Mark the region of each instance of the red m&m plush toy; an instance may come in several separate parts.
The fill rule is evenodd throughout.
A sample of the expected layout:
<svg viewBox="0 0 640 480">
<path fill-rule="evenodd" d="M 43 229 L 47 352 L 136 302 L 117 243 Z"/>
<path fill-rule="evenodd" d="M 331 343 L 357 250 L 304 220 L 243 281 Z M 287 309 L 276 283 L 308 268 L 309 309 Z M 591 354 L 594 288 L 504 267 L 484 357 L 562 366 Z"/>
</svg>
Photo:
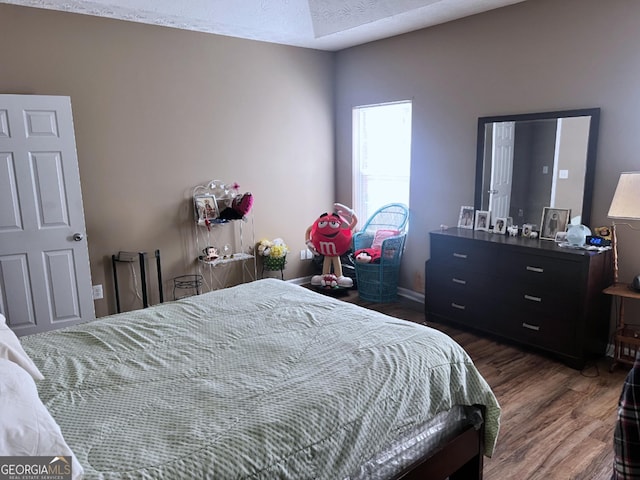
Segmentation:
<svg viewBox="0 0 640 480">
<path fill-rule="evenodd" d="M 340 257 L 350 249 L 352 240 L 353 231 L 357 223 L 357 218 L 353 210 L 339 203 L 334 203 L 334 213 L 324 213 L 306 230 L 305 239 L 308 248 L 317 255 L 324 255 L 322 275 L 314 275 L 311 281 L 312 285 L 332 284 L 334 282 L 327 282 L 327 276 L 332 275 L 336 276 L 335 283 L 340 287 L 353 287 L 353 279 L 343 275 Z"/>
</svg>

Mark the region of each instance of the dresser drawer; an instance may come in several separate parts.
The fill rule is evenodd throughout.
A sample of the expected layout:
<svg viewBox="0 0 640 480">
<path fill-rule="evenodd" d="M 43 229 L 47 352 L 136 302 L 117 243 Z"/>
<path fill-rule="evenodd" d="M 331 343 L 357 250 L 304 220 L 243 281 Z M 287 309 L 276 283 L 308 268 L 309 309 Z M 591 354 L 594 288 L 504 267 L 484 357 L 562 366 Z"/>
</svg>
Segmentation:
<svg viewBox="0 0 640 480">
<path fill-rule="evenodd" d="M 465 324 L 474 328 L 491 329 L 490 315 L 486 308 L 486 298 L 473 292 L 469 292 L 459 288 L 449 289 L 436 287 L 428 288 L 426 300 L 427 310 L 430 315 L 436 315 L 447 318 L 449 320 Z"/>
<path fill-rule="evenodd" d="M 574 316 L 578 314 L 579 300 L 580 296 L 574 295 L 567 295 L 565 290 L 558 288 L 553 288 L 545 284 L 527 283 L 509 283 L 503 286 L 502 294 L 500 297 L 507 310 L 515 312 L 532 312 L 532 314 L 551 314 L 559 316 Z"/>
<path fill-rule="evenodd" d="M 568 355 L 573 355 L 575 348 L 576 331 L 575 323 L 572 317 L 550 313 L 516 311 L 503 320 L 502 325 L 504 334 L 519 342 Z"/>
<path fill-rule="evenodd" d="M 450 266 L 459 270 L 466 269 L 470 271 L 482 272 L 494 267 L 495 259 L 493 249 L 487 249 L 478 244 L 468 240 L 451 238 L 441 239 L 432 237 L 431 250 L 431 259 L 436 262 Z"/>
<path fill-rule="evenodd" d="M 481 296 L 490 293 L 489 287 L 492 282 L 489 282 L 486 275 L 482 273 L 444 263 L 431 261 L 428 266 L 427 279 L 435 280 L 433 285 L 427 283 L 427 290 L 433 287 L 442 292 L 451 292 L 457 295 L 472 296 Z"/>
<path fill-rule="evenodd" d="M 502 256 L 498 265 L 499 272 L 503 277 L 511 279 L 515 282 L 527 285 L 545 285 L 551 289 L 561 288 L 564 292 L 568 290 L 575 291 L 581 289 L 584 282 L 582 275 L 582 264 L 579 262 L 538 255 L 525 254 L 514 252 L 509 252 Z"/>
<path fill-rule="evenodd" d="M 568 354 L 573 351 L 576 337 L 576 324 L 579 317 L 580 303 L 578 295 L 567 295 L 565 290 L 558 288 L 551 288 L 545 284 L 529 284 L 511 283 L 505 288 L 503 299 L 504 312 L 508 312 L 500 322 L 503 332 L 512 338 L 523 343 L 561 353 Z"/>
</svg>

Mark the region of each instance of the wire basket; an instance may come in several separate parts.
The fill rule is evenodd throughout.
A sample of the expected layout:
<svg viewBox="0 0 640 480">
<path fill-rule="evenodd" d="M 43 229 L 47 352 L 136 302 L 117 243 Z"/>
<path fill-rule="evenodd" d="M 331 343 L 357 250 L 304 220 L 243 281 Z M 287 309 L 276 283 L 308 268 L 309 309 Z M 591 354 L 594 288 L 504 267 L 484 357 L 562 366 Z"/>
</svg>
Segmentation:
<svg viewBox="0 0 640 480">
<path fill-rule="evenodd" d="M 285 268 L 286 260 L 286 256 L 280 257 L 273 257 L 267 256 L 263 258 L 263 269 L 271 271 L 280 271 Z"/>
</svg>

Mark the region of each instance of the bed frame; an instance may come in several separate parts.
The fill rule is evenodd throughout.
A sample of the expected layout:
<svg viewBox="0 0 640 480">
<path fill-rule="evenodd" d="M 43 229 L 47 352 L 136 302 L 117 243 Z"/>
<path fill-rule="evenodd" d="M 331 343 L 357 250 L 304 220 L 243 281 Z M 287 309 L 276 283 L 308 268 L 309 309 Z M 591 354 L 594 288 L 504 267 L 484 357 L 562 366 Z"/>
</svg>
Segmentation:
<svg viewBox="0 0 640 480">
<path fill-rule="evenodd" d="M 398 474 L 394 480 L 443 480 L 447 479 L 454 480 L 482 480 L 483 476 L 484 436 L 484 423 L 481 428 L 477 430 L 472 426 L 470 426 L 443 446 L 428 456 L 419 460 Z"/>
</svg>

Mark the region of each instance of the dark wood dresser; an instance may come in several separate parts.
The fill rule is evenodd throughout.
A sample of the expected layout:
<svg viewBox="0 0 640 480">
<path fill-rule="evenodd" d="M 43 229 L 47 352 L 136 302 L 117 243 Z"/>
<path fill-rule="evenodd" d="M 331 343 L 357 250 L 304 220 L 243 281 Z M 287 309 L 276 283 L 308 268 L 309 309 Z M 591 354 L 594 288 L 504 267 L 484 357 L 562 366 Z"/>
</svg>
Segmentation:
<svg viewBox="0 0 640 480">
<path fill-rule="evenodd" d="M 612 263 L 610 250 L 600 252 L 558 247 L 553 241 L 523 238 L 463 229 L 452 229 L 430 232 L 430 258 L 426 263 L 426 291 L 425 310 L 428 322 L 448 322 L 490 334 L 553 354 L 574 368 L 582 368 L 588 358 L 604 355 L 608 341 L 610 309 L 610 298 L 601 292 L 612 283 Z"/>
</svg>

